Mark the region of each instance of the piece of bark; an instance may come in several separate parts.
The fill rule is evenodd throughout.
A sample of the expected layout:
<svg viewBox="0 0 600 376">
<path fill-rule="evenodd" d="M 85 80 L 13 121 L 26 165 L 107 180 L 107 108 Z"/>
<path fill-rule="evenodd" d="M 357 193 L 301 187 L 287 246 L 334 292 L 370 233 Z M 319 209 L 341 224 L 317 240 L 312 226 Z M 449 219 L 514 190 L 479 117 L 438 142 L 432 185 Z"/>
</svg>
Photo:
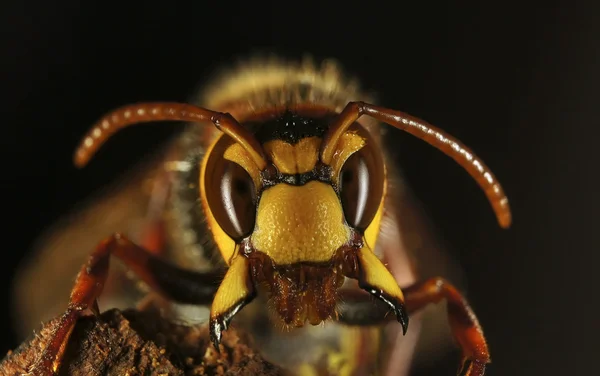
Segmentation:
<svg viewBox="0 0 600 376">
<path fill-rule="evenodd" d="M 116 309 L 105 312 L 98 318 L 94 316 L 86 316 L 79 320 L 70 339 L 59 374 L 72 376 L 125 375 L 284 375 L 283 370 L 263 359 L 252 347 L 252 342 L 248 335 L 238 331 L 233 327 L 224 332 L 220 354 L 210 344 L 208 326 L 186 326 L 173 323 L 161 317 L 156 310 L 147 311 L 127 310 L 122 312 Z M 52 330 L 58 323 L 58 319 L 53 319 L 44 325 L 42 329 L 36 336 L 20 345 L 15 351 L 9 353 L 0 364 L 0 375 L 12 376 L 26 373 L 28 369 L 41 353 Z"/>
</svg>

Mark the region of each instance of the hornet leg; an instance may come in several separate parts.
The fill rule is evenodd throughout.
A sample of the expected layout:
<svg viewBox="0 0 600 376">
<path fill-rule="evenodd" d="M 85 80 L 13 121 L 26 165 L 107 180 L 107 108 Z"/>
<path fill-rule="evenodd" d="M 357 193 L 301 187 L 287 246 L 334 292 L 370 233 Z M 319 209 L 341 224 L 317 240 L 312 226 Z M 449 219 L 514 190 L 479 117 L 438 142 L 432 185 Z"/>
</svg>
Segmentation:
<svg viewBox="0 0 600 376">
<path fill-rule="evenodd" d="M 490 353 L 481 327 L 473 311 L 466 300 L 454 286 L 439 276 L 410 286 L 403 289 L 406 309 L 409 314 L 416 312 L 431 303 L 437 303 L 444 299 L 447 301 L 447 308 L 448 318 L 453 335 L 461 349 L 462 353 L 461 365 L 458 374 L 462 376 L 484 376 L 486 366 L 490 361 Z M 374 300 L 366 294 L 360 294 L 351 291 L 343 292 L 342 298 L 343 302 L 338 309 L 339 320 L 349 325 L 375 325 L 395 319 L 389 307 L 381 302 Z"/>
<path fill-rule="evenodd" d="M 40 357 L 31 368 L 29 375 L 42 376 L 57 374 L 70 336 L 78 318 L 89 309 L 98 316 L 99 310 L 96 299 L 100 296 L 109 271 L 109 261 L 111 254 L 119 258 L 146 283 L 154 290 L 167 298 L 184 303 L 197 304 L 210 304 L 224 273 L 221 271 L 205 273 L 200 273 L 178 268 L 163 261 L 132 242 L 120 234 L 116 234 L 107 238 L 100 243 L 80 270 L 71 294 L 68 307 L 62 316 L 60 324 L 52 335 L 50 341 Z"/>
</svg>

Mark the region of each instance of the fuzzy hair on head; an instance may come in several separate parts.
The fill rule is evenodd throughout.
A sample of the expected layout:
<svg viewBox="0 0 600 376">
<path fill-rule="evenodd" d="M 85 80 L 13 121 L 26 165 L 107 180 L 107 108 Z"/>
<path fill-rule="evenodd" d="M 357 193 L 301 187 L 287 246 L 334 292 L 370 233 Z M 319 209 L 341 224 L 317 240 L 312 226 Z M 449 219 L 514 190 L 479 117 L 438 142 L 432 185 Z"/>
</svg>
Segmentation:
<svg viewBox="0 0 600 376">
<path fill-rule="evenodd" d="M 256 112 L 264 108 L 285 106 L 304 103 L 313 103 L 328 107 L 339 113 L 349 101 L 360 101 L 373 102 L 373 97 L 362 92 L 356 79 L 346 76 L 340 66 L 335 60 L 327 59 L 318 64 L 309 56 L 305 56 L 300 62 L 288 61 L 272 55 L 267 57 L 259 56 L 238 63 L 235 67 L 224 70 L 208 83 L 200 94 L 199 99 L 200 105 L 218 111 L 226 109 L 235 117 L 237 110 Z"/>
</svg>

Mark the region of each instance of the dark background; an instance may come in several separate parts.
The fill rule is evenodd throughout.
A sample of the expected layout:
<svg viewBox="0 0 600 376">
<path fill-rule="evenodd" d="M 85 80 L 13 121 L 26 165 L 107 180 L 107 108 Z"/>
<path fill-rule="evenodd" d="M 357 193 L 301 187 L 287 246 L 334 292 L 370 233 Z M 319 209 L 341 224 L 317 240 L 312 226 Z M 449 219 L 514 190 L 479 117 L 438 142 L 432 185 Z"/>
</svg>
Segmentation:
<svg viewBox="0 0 600 376">
<path fill-rule="evenodd" d="M 218 67 L 258 51 L 272 51 L 292 59 L 310 51 L 316 58 L 334 57 L 363 81 L 363 86 L 380 94 L 381 104 L 414 114 L 442 127 L 474 149 L 496 173 L 511 200 L 515 222 L 509 231 L 500 230 L 480 189 L 451 160 L 414 138 L 395 131 L 392 143 L 399 151 L 404 171 L 451 250 L 467 271 L 469 296 L 487 333 L 494 362 L 489 375 L 571 375 L 592 371 L 598 347 L 597 287 L 598 243 L 595 233 L 598 206 L 597 187 L 598 107 L 600 80 L 600 4 L 563 2 L 562 6 L 470 1 L 454 4 L 403 2 L 399 5 L 339 5 L 277 2 L 260 7 L 252 2 L 228 2 L 206 5 L 202 2 L 110 2 L 65 0 L 54 2 L 4 2 L 0 25 L 2 44 L 1 66 L 3 99 L 1 148 L 3 217 L 0 302 L 8 313 L 11 273 L 38 234 L 74 204 L 106 184 L 158 145 L 170 131 L 157 125 L 124 134 L 105 147 L 112 149 L 80 172 L 71 166 L 72 151 L 85 131 L 103 112 L 126 103 L 148 100 L 184 100 Z M 0 353 L 16 345 L 8 318 L 1 317 Z M 435 366 L 439 375 L 453 375 L 456 358 Z"/>
</svg>

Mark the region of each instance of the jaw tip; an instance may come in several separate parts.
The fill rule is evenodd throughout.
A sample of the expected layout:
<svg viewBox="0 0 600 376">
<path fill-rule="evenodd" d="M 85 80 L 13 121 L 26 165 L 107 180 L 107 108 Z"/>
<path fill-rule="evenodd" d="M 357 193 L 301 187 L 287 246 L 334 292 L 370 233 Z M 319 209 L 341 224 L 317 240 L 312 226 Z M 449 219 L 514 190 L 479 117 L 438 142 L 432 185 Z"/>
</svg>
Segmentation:
<svg viewBox="0 0 600 376">
<path fill-rule="evenodd" d="M 219 345 L 221 341 L 222 335 L 222 326 L 219 320 L 211 320 L 210 329 L 210 338 L 215 350 L 219 353 L 220 353 L 220 347 Z"/>
<path fill-rule="evenodd" d="M 398 322 L 402 325 L 403 335 L 407 335 L 406 334 L 408 327 L 409 321 L 409 317 L 403 304 L 401 304 L 396 310 L 396 314 Z"/>
</svg>

